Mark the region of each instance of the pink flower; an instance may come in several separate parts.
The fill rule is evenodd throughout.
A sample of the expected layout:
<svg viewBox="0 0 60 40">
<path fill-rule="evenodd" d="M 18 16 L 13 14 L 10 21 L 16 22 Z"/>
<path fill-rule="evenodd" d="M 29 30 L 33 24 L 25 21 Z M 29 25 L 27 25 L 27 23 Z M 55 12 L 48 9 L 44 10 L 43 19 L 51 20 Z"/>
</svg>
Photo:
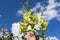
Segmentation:
<svg viewBox="0 0 60 40">
<path fill-rule="evenodd" d="M 36 38 L 33 32 L 29 32 L 28 35 L 28 36 L 27 40 L 36 40 Z"/>
</svg>

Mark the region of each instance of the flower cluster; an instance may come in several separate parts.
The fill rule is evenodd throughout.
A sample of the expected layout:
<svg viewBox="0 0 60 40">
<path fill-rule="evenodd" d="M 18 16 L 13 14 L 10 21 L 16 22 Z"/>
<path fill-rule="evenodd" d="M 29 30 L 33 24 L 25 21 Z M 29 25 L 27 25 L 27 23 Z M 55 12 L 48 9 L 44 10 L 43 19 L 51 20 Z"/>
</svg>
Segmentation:
<svg viewBox="0 0 60 40">
<path fill-rule="evenodd" d="M 33 32 L 38 30 L 39 32 L 41 30 L 46 31 L 47 29 L 48 24 L 44 16 L 42 15 L 40 16 L 43 16 L 39 19 L 38 20 L 38 15 L 35 13 L 34 12 L 31 8 L 28 12 L 24 12 L 23 14 L 23 18 L 20 23 L 20 35 L 22 33 L 26 33 L 30 31 L 32 31 Z M 37 28 L 36 24 L 39 25 Z"/>
</svg>

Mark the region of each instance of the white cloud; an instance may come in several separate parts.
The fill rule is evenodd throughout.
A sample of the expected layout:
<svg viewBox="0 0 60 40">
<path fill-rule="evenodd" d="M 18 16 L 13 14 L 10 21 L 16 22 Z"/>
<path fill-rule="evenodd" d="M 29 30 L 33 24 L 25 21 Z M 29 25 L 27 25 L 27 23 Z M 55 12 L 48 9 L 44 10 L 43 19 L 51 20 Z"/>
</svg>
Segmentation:
<svg viewBox="0 0 60 40">
<path fill-rule="evenodd" d="M 59 11 L 60 13 L 60 10 L 58 10 Z"/>
<path fill-rule="evenodd" d="M 55 4 L 58 6 L 60 6 L 60 2 L 59 2 Z"/>
<path fill-rule="evenodd" d="M 22 38 L 21 38 L 23 34 L 19 34 L 20 29 L 19 22 L 17 23 L 13 23 L 12 25 L 12 29 L 11 30 L 13 34 L 14 38 L 15 36 L 14 40 L 22 40 Z M 19 38 L 16 37 L 17 35 L 18 37 Z"/>
<path fill-rule="evenodd" d="M 20 28 L 19 30 L 19 23 L 13 23 L 12 26 L 12 34 L 13 32 L 14 36 L 18 36 Z"/>
<path fill-rule="evenodd" d="M 60 20 L 60 13 L 56 18 L 59 22 Z"/>
<path fill-rule="evenodd" d="M 60 40 L 58 38 L 54 36 L 55 37 L 48 36 L 50 37 L 46 37 L 46 40 Z M 38 39 L 41 40 L 42 40 L 42 38 Z"/>
<path fill-rule="evenodd" d="M 57 15 L 57 10 L 53 9 L 54 10 L 48 10 L 44 11 L 44 16 L 48 22 L 54 18 L 57 17 L 58 13 Z M 41 18 L 40 14 L 41 16 L 41 13 L 36 14 L 38 15 L 38 19 Z"/>
<path fill-rule="evenodd" d="M 58 13 L 59 11 L 55 9 L 56 7 L 60 6 L 60 4 L 56 2 L 54 1 L 56 0 L 48 0 L 48 4 L 49 3 L 46 7 L 44 7 L 39 3 L 37 3 L 35 7 L 32 8 L 36 11 L 38 8 L 40 8 L 41 7 L 45 16 L 46 17 L 48 22 L 54 18 L 58 19 L 59 21 L 60 17 L 59 15 L 58 17 L 59 14 Z M 38 14 L 38 18 L 42 16 L 40 16 L 41 14 L 39 13 L 41 12 L 37 13 Z M 39 6 L 39 5 L 40 5 L 41 6 Z M 37 6 L 38 6 L 38 7 L 37 8 Z M 45 9 L 45 10 L 44 11 L 44 9 Z"/>
<path fill-rule="evenodd" d="M 48 3 L 50 3 L 46 6 L 46 10 L 50 10 L 56 7 L 56 5 L 55 0 L 49 0 Z"/>
<path fill-rule="evenodd" d="M 18 10 L 17 13 L 18 17 L 20 14 L 23 14 L 23 11 L 22 10 Z"/>
<path fill-rule="evenodd" d="M 55 2 L 55 0 L 48 0 L 49 4 L 54 4 Z"/>
<path fill-rule="evenodd" d="M 60 40 L 56 37 L 52 37 L 50 36 L 45 39 L 49 40 L 47 39 L 54 40 Z"/>
<path fill-rule="evenodd" d="M 0 36 L 1 38 L 3 33 L 1 32 L 0 32 Z"/>
<path fill-rule="evenodd" d="M 58 17 L 60 19 L 58 15 L 60 15 L 58 13 L 59 11 L 53 8 L 59 7 L 57 6 L 60 6 L 60 4 L 55 2 L 55 0 L 49 0 L 48 3 L 49 1 L 49 5 L 46 6 L 46 10 L 44 12 L 46 16 L 48 21 L 52 20 L 50 19 L 56 18 L 58 21 Z"/>
<path fill-rule="evenodd" d="M 51 10 L 44 11 L 46 19 L 49 21 L 54 18 L 57 17 L 58 13 L 57 15 L 57 10 L 53 9 Z"/>
<path fill-rule="evenodd" d="M 41 4 L 38 2 L 35 6 L 34 8 L 33 6 L 33 10 L 36 12 L 37 9 L 41 7 Z"/>
</svg>

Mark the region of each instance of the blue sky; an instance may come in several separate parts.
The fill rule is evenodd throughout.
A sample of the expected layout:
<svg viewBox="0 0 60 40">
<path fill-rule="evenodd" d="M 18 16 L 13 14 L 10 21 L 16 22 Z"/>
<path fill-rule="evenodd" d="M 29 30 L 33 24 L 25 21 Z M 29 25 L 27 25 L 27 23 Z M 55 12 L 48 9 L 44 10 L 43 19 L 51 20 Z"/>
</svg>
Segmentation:
<svg viewBox="0 0 60 40">
<path fill-rule="evenodd" d="M 19 22 L 22 19 L 22 16 L 18 14 L 18 12 L 23 7 L 20 5 L 20 3 L 23 3 L 24 4 L 25 1 L 24 0 L 0 0 L 0 31 L 4 27 L 4 20 L 6 20 L 6 27 L 8 29 L 8 31 L 11 31 L 11 27 L 12 27 L 12 25 L 14 22 Z M 47 35 L 50 35 L 50 36 L 55 36 L 57 37 L 60 38 L 60 5 L 58 5 L 52 8 L 53 10 L 57 10 L 57 14 L 59 15 L 55 16 L 52 14 L 52 16 L 50 14 L 51 18 L 49 17 L 50 19 L 49 19 L 48 32 L 47 32 Z M 36 8 L 36 4 L 39 4 L 40 2 L 41 6 L 43 6 L 43 9 L 45 9 L 44 7 L 48 6 L 49 4 L 48 2 L 49 0 L 28 0 L 30 4 L 29 5 L 31 8 L 36 8 L 36 10 L 39 10 L 39 8 Z M 60 4 L 60 0 L 55 0 L 56 3 L 58 4 Z M 48 7 L 46 9 L 50 9 Z M 48 13 L 50 12 L 44 11 Z M 39 13 L 38 11 L 37 13 Z M 53 5 L 54 5 L 54 2 Z M 49 6 L 52 7 L 52 6 Z M 39 6 L 40 7 L 40 6 Z M 18 15 L 17 14 L 18 14 Z"/>
</svg>

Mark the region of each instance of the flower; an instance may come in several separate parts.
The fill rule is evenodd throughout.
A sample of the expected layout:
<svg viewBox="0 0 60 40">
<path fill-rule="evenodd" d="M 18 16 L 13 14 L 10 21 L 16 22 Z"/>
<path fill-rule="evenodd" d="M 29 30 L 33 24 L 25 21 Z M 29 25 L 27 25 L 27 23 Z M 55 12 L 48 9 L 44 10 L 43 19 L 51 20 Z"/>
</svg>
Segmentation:
<svg viewBox="0 0 60 40">
<path fill-rule="evenodd" d="M 23 14 L 23 18 L 26 20 L 30 17 L 30 14 L 26 12 L 26 13 Z"/>
<path fill-rule="evenodd" d="M 35 22 L 38 22 L 38 18 L 37 14 L 34 14 L 33 17 L 33 19 L 31 19 Z"/>
<path fill-rule="evenodd" d="M 44 26 L 47 27 L 48 25 L 48 23 L 46 22 L 44 22 Z"/>
<path fill-rule="evenodd" d="M 33 32 L 34 32 L 34 28 L 30 30 L 32 31 Z"/>
<path fill-rule="evenodd" d="M 33 32 L 28 32 L 28 36 L 27 40 L 36 40 L 36 38 Z"/>
<path fill-rule="evenodd" d="M 46 28 L 48 25 L 47 21 L 46 23 L 45 21 L 42 25 L 42 30 L 47 30 L 47 28 Z"/>
<path fill-rule="evenodd" d="M 23 17 L 26 21 L 28 19 L 33 11 L 31 8 L 29 12 L 25 12 L 23 15 Z"/>
<path fill-rule="evenodd" d="M 21 29 L 20 34 L 26 32 L 28 27 L 28 23 L 20 23 L 20 31 Z"/>
<path fill-rule="evenodd" d="M 39 26 L 40 25 L 42 24 L 44 19 L 41 18 L 38 22 Z"/>
<path fill-rule="evenodd" d="M 31 20 L 30 22 L 29 20 L 29 24 L 32 25 L 35 23 Z"/>
<path fill-rule="evenodd" d="M 41 27 L 42 24 L 45 20 L 45 18 L 43 17 L 39 19 L 38 23 Z"/>
<path fill-rule="evenodd" d="M 36 30 L 41 30 L 41 26 L 37 24 L 36 23 L 34 27 L 35 29 Z"/>
<path fill-rule="evenodd" d="M 22 34 L 23 26 L 22 28 L 23 24 L 21 21 L 19 27 L 20 25 L 20 32 L 18 33 Z"/>
<path fill-rule="evenodd" d="M 24 23 L 23 28 L 25 30 L 27 30 L 28 27 L 28 23 Z"/>
</svg>

